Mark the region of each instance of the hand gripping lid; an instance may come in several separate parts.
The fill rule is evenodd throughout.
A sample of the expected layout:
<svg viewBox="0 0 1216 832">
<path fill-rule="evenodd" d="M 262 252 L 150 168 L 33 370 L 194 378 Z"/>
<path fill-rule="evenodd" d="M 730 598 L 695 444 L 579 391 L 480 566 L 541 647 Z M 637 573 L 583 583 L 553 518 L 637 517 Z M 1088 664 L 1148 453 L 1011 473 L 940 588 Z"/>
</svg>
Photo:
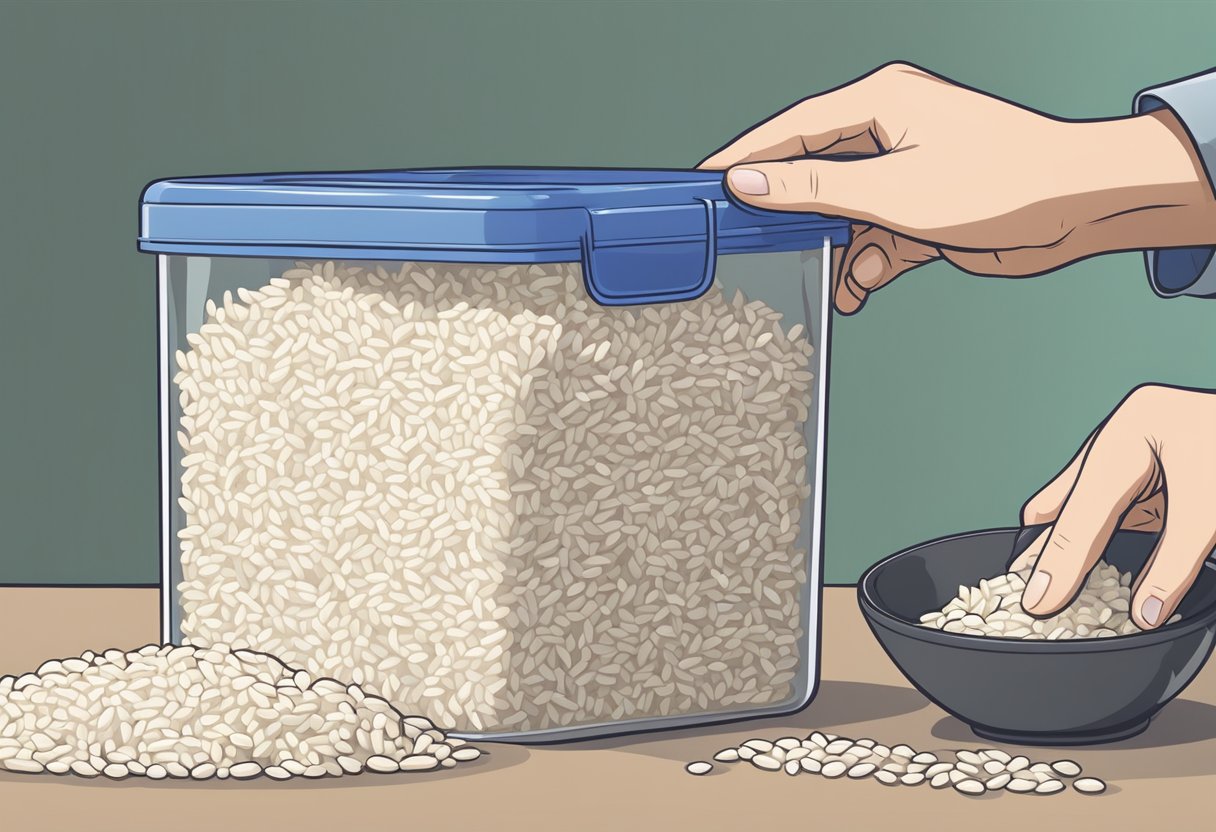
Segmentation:
<svg viewBox="0 0 1216 832">
<path fill-rule="evenodd" d="M 691 300 L 703 294 L 712 282 L 717 255 L 822 248 L 826 239 L 839 246 L 848 240 L 848 222 L 812 214 L 758 211 L 741 205 L 728 197 L 720 171 L 524 168 L 464 168 L 196 177 L 156 181 L 142 194 L 140 251 L 194 255 L 401 260 L 488 263 L 581 262 L 588 291 L 598 303 L 613 306 Z"/>
</svg>

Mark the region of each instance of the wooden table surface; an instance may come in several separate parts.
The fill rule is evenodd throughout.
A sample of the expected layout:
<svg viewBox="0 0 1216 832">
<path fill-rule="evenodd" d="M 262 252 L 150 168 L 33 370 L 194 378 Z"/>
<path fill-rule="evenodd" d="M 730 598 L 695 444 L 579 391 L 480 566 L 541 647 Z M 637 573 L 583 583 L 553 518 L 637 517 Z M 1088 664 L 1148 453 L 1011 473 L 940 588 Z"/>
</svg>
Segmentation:
<svg viewBox="0 0 1216 832">
<path fill-rule="evenodd" d="M 709 776 L 693 777 L 683 771 L 684 762 L 708 758 L 721 747 L 754 736 L 774 738 L 818 729 L 892 745 L 902 742 L 922 750 L 985 747 L 965 729 L 910 687 L 877 646 L 860 616 L 852 587 L 826 589 L 822 682 L 814 703 L 794 716 L 672 732 L 540 747 L 479 744 L 491 753 L 478 762 L 445 772 L 381 777 L 372 775 L 317 781 L 188 782 L 131 780 L 122 782 L 0 773 L 0 830 L 241 830 L 384 829 L 513 832 L 517 830 L 748 830 L 754 828 L 845 830 L 921 829 L 1152 830 L 1212 828 L 1216 802 L 1207 790 L 1216 787 L 1216 671 L 1211 666 L 1139 736 L 1110 746 L 1064 752 L 1112 785 L 1108 794 L 1090 798 L 1071 792 L 1050 797 L 995 794 L 972 798 L 923 786 L 890 788 L 877 783 L 764 773 L 749 766 L 717 766 Z M 0 673 L 24 673 L 48 658 L 76 655 L 86 649 L 137 646 L 157 639 L 157 592 L 145 589 L 28 589 L 0 588 Z M 1060 756 L 1048 749 L 1023 749 L 1032 759 L 1049 760 Z"/>
</svg>

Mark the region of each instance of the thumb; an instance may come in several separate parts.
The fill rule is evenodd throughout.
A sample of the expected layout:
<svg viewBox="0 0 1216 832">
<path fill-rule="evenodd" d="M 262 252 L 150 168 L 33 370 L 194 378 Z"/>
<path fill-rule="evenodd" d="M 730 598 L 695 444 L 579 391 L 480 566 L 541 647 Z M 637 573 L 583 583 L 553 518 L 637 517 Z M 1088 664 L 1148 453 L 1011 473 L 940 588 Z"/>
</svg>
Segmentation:
<svg viewBox="0 0 1216 832">
<path fill-rule="evenodd" d="M 900 232 L 909 230 L 889 215 L 892 198 L 905 190 L 901 182 L 904 164 L 896 154 L 881 156 L 840 159 L 807 159 L 777 162 L 750 163 L 732 168 L 725 179 L 731 192 L 741 202 L 765 210 L 811 212 L 844 217 Z"/>
<path fill-rule="evenodd" d="M 884 286 L 902 274 L 923 264 L 938 259 L 938 249 L 877 227 L 854 224 L 854 234 L 844 258 L 834 296 L 837 309 L 843 314 L 850 315 L 860 310 L 869 294 Z"/>
</svg>

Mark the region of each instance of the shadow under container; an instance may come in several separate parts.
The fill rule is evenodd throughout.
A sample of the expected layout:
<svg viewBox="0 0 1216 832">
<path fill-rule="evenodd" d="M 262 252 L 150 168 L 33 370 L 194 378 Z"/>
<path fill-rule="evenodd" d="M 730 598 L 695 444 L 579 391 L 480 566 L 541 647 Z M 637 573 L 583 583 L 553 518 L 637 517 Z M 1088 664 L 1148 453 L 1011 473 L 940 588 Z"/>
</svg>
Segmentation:
<svg viewBox="0 0 1216 832">
<path fill-rule="evenodd" d="M 454 169 L 186 178 L 152 183 L 142 195 L 140 250 L 157 254 L 160 327 L 163 638 L 267 651 L 312 673 L 352 681 L 463 736 L 537 742 L 700 724 L 795 711 L 812 698 L 818 677 L 825 422 L 832 250 L 847 241 L 848 225 L 821 216 L 753 212 L 728 199 L 718 173 L 652 170 Z"/>
</svg>

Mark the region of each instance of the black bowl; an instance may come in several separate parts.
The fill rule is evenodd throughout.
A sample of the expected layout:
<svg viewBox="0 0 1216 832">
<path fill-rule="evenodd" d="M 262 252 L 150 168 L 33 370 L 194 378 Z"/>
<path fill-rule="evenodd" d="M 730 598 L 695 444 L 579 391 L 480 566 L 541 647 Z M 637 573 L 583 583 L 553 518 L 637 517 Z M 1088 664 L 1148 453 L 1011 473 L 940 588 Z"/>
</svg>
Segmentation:
<svg viewBox="0 0 1216 832">
<path fill-rule="evenodd" d="M 940 608 L 955 596 L 959 585 L 971 586 L 1003 572 L 1017 530 L 1005 529 L 969 533 L 932 541 L 896 554 L 874 565 L 862 577 L 858 589 L 860 607 L 871 629 L 889 657 L 918 690 L 981 737 L 1018 744 L 1079 745 L 1115 741 L 1144 731 L 1152 717 L 1193 679 L 1212 652 L 1216 630 L 1216 564 L 1209 560 L 1177 611 L 1183 617 L 1178 623 L 1127 636 L 1053 641 L 1005 639 L 950 633 L 917 625 L 921 614 Z M 1103 557 L 1122 571 L 1138 573 L 1147 561 L 1158 536 L 1139 532 L 1117 532 Z"/>
</svg>

